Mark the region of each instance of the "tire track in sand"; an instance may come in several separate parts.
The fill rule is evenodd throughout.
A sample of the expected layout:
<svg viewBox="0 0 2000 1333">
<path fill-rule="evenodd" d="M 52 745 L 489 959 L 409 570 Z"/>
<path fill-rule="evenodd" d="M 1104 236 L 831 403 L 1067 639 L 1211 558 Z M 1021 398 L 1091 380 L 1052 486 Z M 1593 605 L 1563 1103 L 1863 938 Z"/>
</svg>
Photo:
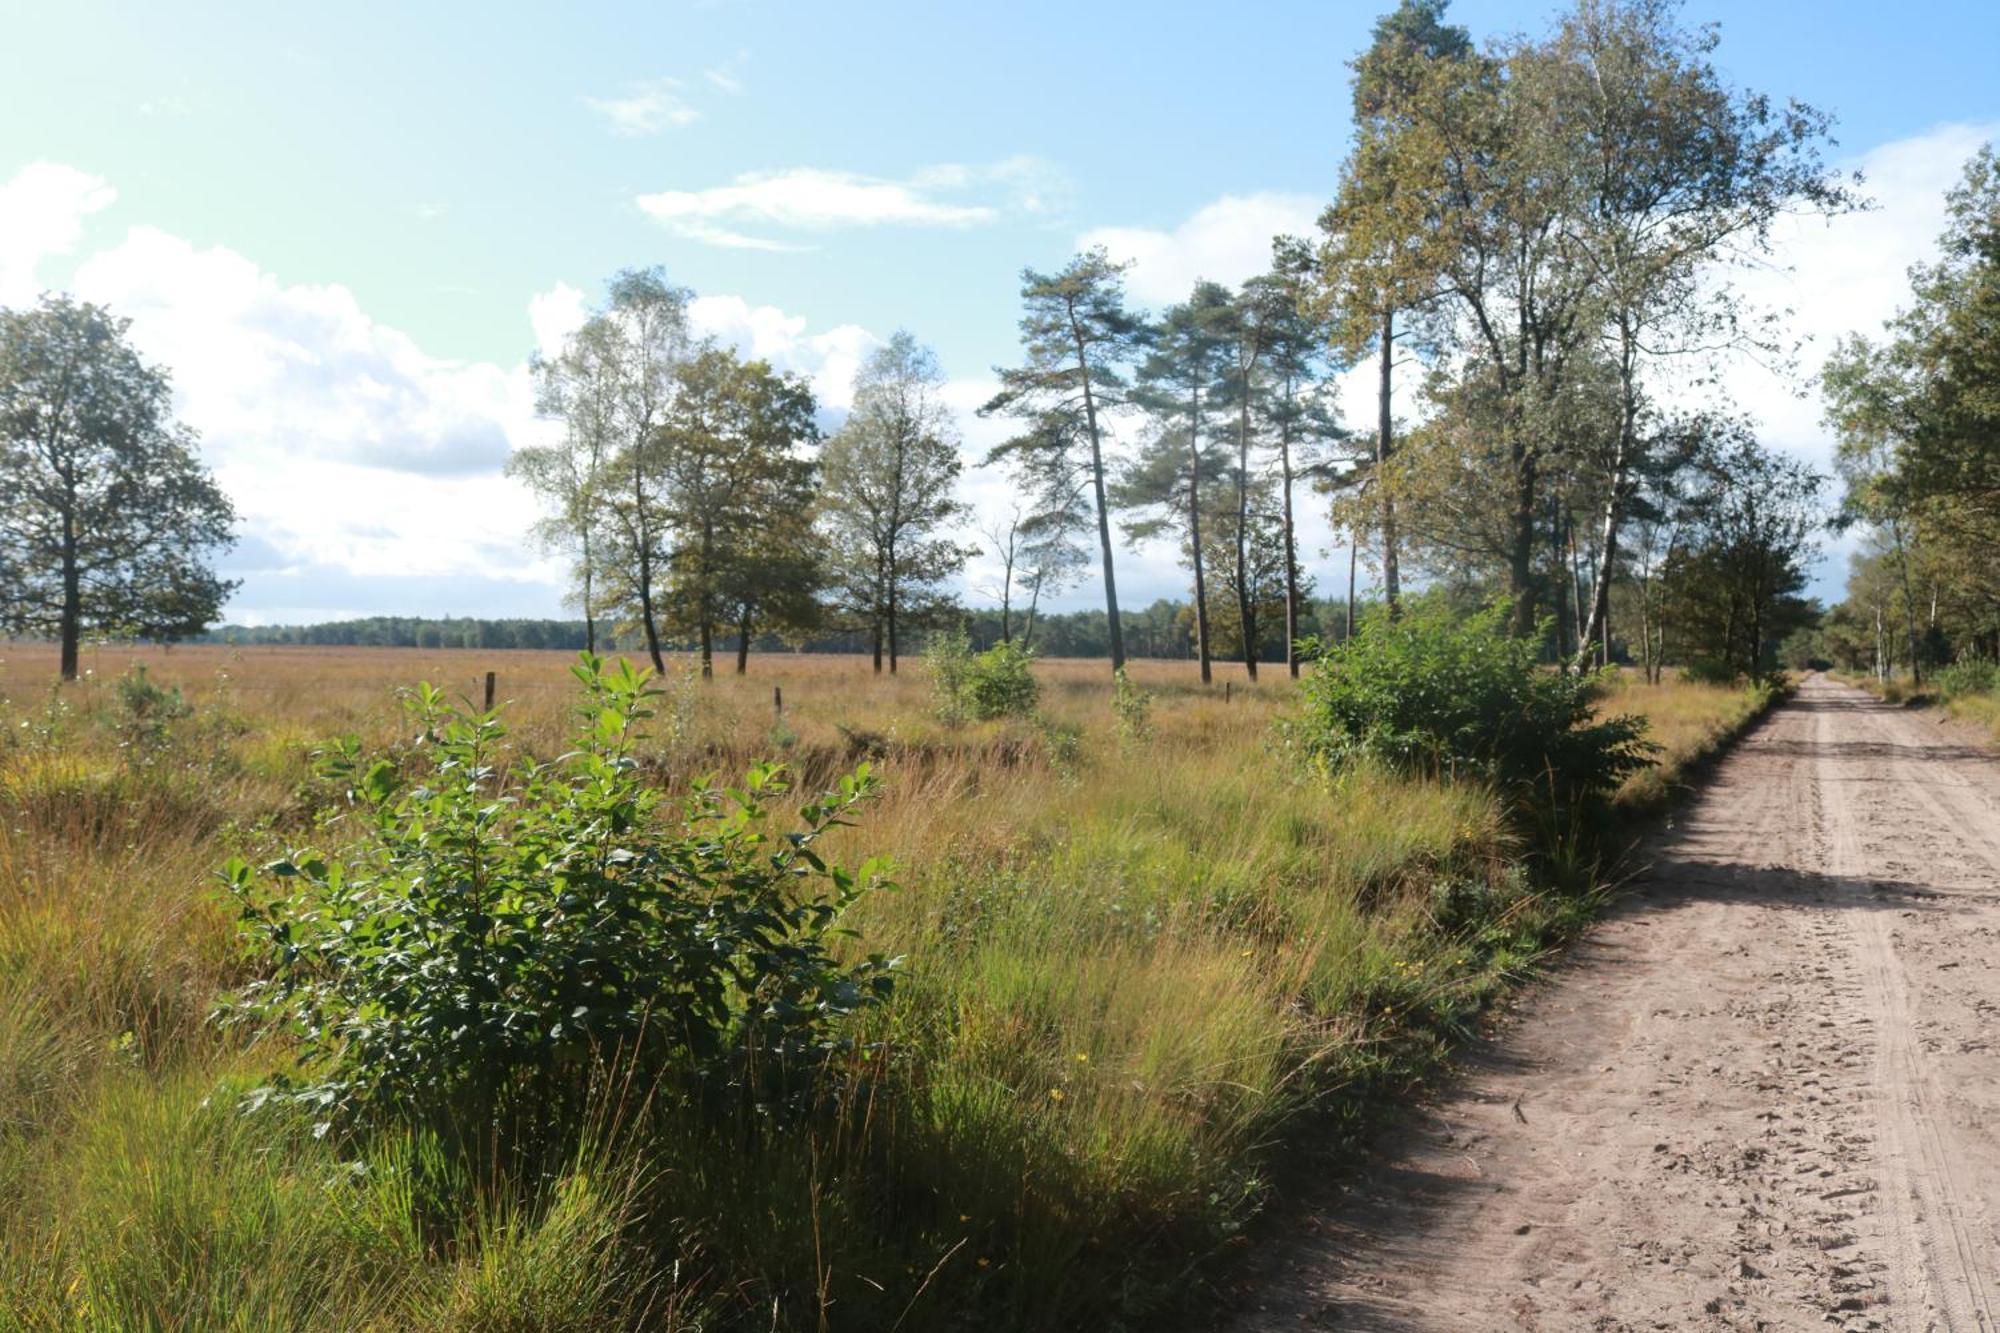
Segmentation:
<svg viewBox="0 0 2000 1333">
<path fill-rule="evenodd" d="M 1877 1329 L 2000 1332 L 1993 1322 L 2000 1196 L 2000 1066 L 1987 1037 L 2000 1010 L 2000 765 L 1940 727 L 1818 678 L 1740 744 L 1681 823 L 1654 847 L 1651 869 L 1492 1044 L 1469 1054 L 1463 1081 L 1399 1132 L 1399 1153 L 1310 1210 L 1266 1259 L 1238 1330 L 1338 1328 L 1396 1330 Z"/>
</svg>

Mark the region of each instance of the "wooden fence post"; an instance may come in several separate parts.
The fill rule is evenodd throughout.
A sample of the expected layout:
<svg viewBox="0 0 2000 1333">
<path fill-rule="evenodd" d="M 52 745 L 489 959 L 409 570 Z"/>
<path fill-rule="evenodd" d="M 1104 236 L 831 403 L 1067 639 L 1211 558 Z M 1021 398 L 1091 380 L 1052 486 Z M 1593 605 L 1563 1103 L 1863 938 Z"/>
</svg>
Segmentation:
<svg viewBox="0 0 2000 1333">
<path fill-rule="evenodd" d="M 784 706 L 781 686 L 774 685 L 773 692 L 774 712 L 781 717 L 784 711 Z"/>
<path fill-rule="evenodd" d="M 484 711 L 489 712 L 493 710 L 495 702 L 497 672 L 490 670 L 485 673 L 484 682 Z"/>
<path fill-rule="evenodd" d="M 1225 681 L 1225 704 L 1231 702 L 1233 690 L 1233 682 L 1229 681 Z"/>
</svg>

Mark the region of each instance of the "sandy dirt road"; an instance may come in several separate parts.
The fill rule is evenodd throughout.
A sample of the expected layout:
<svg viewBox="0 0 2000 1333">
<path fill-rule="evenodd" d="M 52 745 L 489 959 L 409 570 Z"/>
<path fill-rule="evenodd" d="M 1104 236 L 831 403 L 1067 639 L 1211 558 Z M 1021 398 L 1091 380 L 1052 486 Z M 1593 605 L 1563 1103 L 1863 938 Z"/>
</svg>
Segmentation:
<svg viewBox="0 0 2000 1333">
<path fill-rule="evenodd" d="M 1694 806 L 1654 844 L 1632 893 L 1522 1005 L 1519 1020 L 1470 1058 L 1464 1078 L 1405 1130 L 1403 1153 L 1298 1221 L 1238 1329 L 1517 1330 L 1876 1329 L 2000 1333 L 2000 820 L 2000 760 L 1929 717 L 1886 706 L 1853 689 L 1816 677 L 1738 747 Z"/>
</svg>

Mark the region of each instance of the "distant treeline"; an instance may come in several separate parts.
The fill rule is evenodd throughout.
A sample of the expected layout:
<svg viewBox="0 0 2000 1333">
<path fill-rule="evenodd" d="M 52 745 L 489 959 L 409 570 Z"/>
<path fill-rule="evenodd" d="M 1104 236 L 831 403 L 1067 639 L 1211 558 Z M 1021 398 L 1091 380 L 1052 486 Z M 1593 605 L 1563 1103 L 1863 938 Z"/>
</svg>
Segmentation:
<svg viewBox="0 0 2000 1333">
<path fill-rule="evenodd" d="M 513 649 L 581 651 L 587 642 L 584 621 L 564 619 L 378 616 L 301 625 L 223 626 L 187 641 L 218 644 L 441 649 Z M 1093 609 L 1040 615 L 1026 628 L 1015 613 L 1011 637 L 1026 641 L 1040 656 L 1102 658 L 1110 652 L 1105 612 Z M 1161 598 L 1146 608 L 1123 613 L 1126 649 L 1133 656 L 1175 659 L 1193 655 L 1193 610 L 1189 602 Z M 872 640 L 868 630 L 826 632 L 797 642 L 772 634 L 752 636 L 752 652 L 860 653 L 870 651 Z M 1308 602 L 1300 624 L 1305 633 L 1337 640 L 1345 635 L 1345 602 Z M 976 648 L 989 646 L 1003 638 L 1000 611 L 981 607 L 938 622 L 964 624 Z M 608 634 L 602 626 L 597 633 L 600 650 L 638 653 L 646 648 L 642 629 L 621 626 Z M 1276 636 L 1259 646 L 1264 660 L 1283 661 L 1285 644 Z M 663 642 L 671 650 L 694 651 L 695 642 Z"/>
</svg>

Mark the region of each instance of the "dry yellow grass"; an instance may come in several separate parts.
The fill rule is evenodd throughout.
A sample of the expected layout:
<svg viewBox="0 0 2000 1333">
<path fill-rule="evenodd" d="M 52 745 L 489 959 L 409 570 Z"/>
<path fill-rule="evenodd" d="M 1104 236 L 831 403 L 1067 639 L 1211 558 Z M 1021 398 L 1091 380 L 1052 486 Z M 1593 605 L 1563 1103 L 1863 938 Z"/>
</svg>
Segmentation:
<svg viewBox="0 0 2000 1333">
<path fill-rule="evenodd" d="M 866 900 L 853 917 L 867 944 L 908 960 L 895 1002 L 862 1032 L 884 1052 L 858 1111 L 774 1153 L 685 1117 L 662 1126 L 644 1161 L 692 1238 L 671 1301 L 798 1327 L 933 1327 L 947 1310 L 1003 1327 L 1068 1327 L 1139 1316 L 1176 1292 L 1192 1255 L 1221 1245 L 1264 1195 L 1273 1146 L 1309 1106 L 1342 1120 L 1428 1068 L 1451 1035 L 1581 909 L 1536 890 L 1488 793 L 1356 770 L 1329 784 L 1303 774 L 1272 728 L 1293 697 L 1281 667 L 1258 684 L 1202 689 L 1190 664 L 1136 662 L 1131 677 L 1156 696 L 1148 738 L 1120 736 L 1104 662 L 1040 662 L 1043 719 L 948 728 L 933 720 L 921 662 L 880 678 L 859 658 L 768 656 L 705 684 L 682 659 L 668 672 L 646 764 L 668 786 L 775 757 L 813 787 L 869 757 L 885 788 L 840 852 L 891 854 L 901 889 Z M 573 1209 L 470 1232 L 459 1250 L 432 1251 L 396 1238 L 392 1195 L 327 1193 L 327 1152 L 216 1124 L 206 1112 L 277 1057 L 203 1021 L 212 1000 L 245 966 L 207 876 L 229 852 L 266 853 L 310 832 L 309 749 L 342 732 L 385 746 L 403 731 L 395 690 L 423 678 L 474 697 L 491 669 L 517 745 L 541 755 L 562 747 L 573 699 L 570 654 L 290 648 L 90 649 L 87 680 L 54 693 L 52 652 L 16 645 L 0 655 L 0 1311 L 29 1326 L 77 1321 L 79 1299 L 140 1322 L 170 1287 L 239 1322 L 322 1327 L 433 1319 L 490 1298 L 572 1312 L 548 1327 L 620 1327 L 635 1278 L 614 1243 L 621 1201 L 586 1182 Z M 1729 690 L 1622 684 L 1610 706 L 1649 714 L 1674 766 L 1714 743 L 1754 705 Z M 137 662 L 193 706 L 153 750 L 135 740 L 115 685 Z M 283 1238 L 300 1273 L 369 1274 L 343 1299 L 315 1278 L 232 1295 L 216 1256 L 269 1265 L 262 1234 Z M 597 1234 L 582 1268 L 549 1261 Z"/>
</svg>

